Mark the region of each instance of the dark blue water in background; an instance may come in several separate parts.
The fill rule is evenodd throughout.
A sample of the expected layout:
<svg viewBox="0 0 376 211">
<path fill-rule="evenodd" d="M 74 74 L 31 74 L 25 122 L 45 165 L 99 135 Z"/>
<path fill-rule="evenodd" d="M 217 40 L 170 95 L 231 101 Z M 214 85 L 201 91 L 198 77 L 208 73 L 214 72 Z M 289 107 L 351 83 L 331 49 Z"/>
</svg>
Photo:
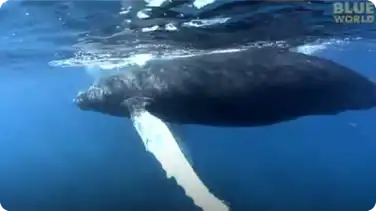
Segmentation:
<svg viewBox="0 0 376 211">
<path fill-rule="evenodd" d="M 167 180 L 163 171 L 153 157 L 145 151 L 139 138 L 129 120 L 81 111 L 72 104 L 72 99 L 78 91 L 90 85 L 92 79 L 81 66 L 65 68 L 50 65 L 52 61 L 74 57 L 78 46 L 111 46 L 111 52 L 126 45 L 138 45 L 143 42 L 151 45 L 164 44 L 179 48 L 206 49 L 216 47 L 238 46 L 268 36 L 268 41 L 287 39 L 293 47 L 316 37 L 331 38 L 363 38 L 348 41 L 341 49 L 329 47 L 317 54 L 355 69 L 363 74 L 376 79 L 374 42 L 374 25 L 363 26 L 325 25 L 327 29 L 311 31 L 314 27 L 329 21 L 318 15 L 316 22 L 309 19 L 299 28 L 296 21 L 290 10 L 285 16 L 291 18 L 278 28 L 255 24 L 250 19 L 233 27 L 233 31 L 221 26 L 203 30 L 180 29 L 191 36 L 162 32 L 144 35 L 138 32 L 138 26 L 131 25 L 134 31 L 116 38 L 103 39 L 110 34 L 116 34 L 121 20 L 115 11 L 121 7 L 115 2 L 17 2 L 4 3 L 0 11 L 0 203 L 8 211 L 135 211 L 143 210 L 171 211 L 199 210 L 173 180 Z M 175 131 L 185 142 L 198 174 L 213 193 L 230 204 L 233 211 L 304 211 L 335 210 L 368 211 L 376 204 L 376 109 L 366 111 L 348 112 L 335 116 L 317 117 L 306 117 L 298 120 L 267 127 L 231 129 L 190 126 L 175 126 Z M 216 33 L 217 41 L 200 43 L 201 38 L 195 34 L 206 35 Z M 244 34 L 251 33 L 241 42 L 237 42 Z M 251 27 L 261 29 L 256 33 L 252 33 Z M 140 52 L 147 52 L 148 48 L 140 48 Z M 124 56 L 130 52 L 125 49 Z"/>
</svg>

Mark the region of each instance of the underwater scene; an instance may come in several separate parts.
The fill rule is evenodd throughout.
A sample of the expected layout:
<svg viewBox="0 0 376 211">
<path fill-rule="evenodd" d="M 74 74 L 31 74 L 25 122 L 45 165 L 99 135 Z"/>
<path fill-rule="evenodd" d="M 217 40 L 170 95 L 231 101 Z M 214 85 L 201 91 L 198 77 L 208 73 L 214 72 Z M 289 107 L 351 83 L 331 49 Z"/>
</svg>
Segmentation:
<svg viewBox="0 0 376 211">
<path fill-rule="evenodd" d="M 197 0 L 87 0 L 65 1 L 43 0 L 0 0 L 0 211 L 271 211 L 376 211 L 376 35 L 375 6 L 371 1 Z"/>
</svg>

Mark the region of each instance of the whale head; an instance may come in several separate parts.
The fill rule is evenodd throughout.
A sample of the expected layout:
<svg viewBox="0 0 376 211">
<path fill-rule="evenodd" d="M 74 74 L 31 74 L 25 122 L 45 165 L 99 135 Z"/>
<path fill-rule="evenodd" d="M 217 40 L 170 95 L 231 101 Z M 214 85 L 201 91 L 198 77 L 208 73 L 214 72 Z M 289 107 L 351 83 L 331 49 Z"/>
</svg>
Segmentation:
<svg viewBox="0 0 376 211">
<path fill-rule="evenodd" d="M 100 80 L 95 84 L 89 87 L 88 90 L 79 92 L 75 98 L 73 99 L 73 103 L 77 105 L 80 109 L 85 110 L 93 111 L 107 114 L 115 116 L 129 117 L 129 112 L 127 107 L 122 103 L 128 98 L 132 97 L 131 92 L 129 88 L 127 83 L 121 77 L 117 76 L 111 76 Z"/>
</svg>

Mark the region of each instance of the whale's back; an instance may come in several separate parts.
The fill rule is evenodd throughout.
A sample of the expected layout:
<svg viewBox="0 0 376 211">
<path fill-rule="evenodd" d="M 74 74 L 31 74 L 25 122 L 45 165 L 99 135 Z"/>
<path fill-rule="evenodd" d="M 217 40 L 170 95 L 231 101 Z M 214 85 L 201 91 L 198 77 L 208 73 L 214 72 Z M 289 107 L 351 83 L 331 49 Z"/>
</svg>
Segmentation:
<svg viewBox="0 0 376 211">
<path fill-rule="evenodd" d="M 298 53 L 282 51 L 275 49 L 255 49 L 242 52 L 216 54 L 177 59 L 169 62 L 163 61 L 156 61 L 149 64 L 149 73 L 158 78 L 161 83 L 165 83 L 163 89 L 151 91 L 144 90 L 144 95 L 155 99 L 147 109 L 169 122 L 223 126 L 250 126 L 265 125 L 293 119 L 308 115 L 330 115 L 349 110 L 368 109 L 376 106 L 376 87 L 374 83 L 363 76 L 350 69 L 331 61 Z"/>
</svg>

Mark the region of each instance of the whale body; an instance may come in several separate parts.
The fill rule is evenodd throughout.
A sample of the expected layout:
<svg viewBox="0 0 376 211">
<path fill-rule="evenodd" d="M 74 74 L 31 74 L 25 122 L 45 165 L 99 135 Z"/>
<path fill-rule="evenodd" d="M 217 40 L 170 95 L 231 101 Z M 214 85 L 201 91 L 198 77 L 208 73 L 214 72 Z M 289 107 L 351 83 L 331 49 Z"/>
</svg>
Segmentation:
<svg viewBox="0 0 376 211">
<path fill-rule="evenodd" d="M 376 87 L 375 83 L 353 70 L 329 60 L 286 50 L 275 48 L 255 48 L 242 51 L 211 54 L 165 60 L 151 60 L 144 66 L 131 69 L 102 79 L 87 90 L 78 94 L 74 101 L 81 109 L 94 111 L 121 117 L 129 117 L 130 113 L 125 102 L 129 101 L 134 105 L 144 106 L 146 110 L 166 122 L 182 124 L 193 124 L 232 127 L 244 127 L 268 125 L 312 115 L 333 115 L 350 110 L 363 110 L 372 108 L 376 106 Z"/>
</svg>

